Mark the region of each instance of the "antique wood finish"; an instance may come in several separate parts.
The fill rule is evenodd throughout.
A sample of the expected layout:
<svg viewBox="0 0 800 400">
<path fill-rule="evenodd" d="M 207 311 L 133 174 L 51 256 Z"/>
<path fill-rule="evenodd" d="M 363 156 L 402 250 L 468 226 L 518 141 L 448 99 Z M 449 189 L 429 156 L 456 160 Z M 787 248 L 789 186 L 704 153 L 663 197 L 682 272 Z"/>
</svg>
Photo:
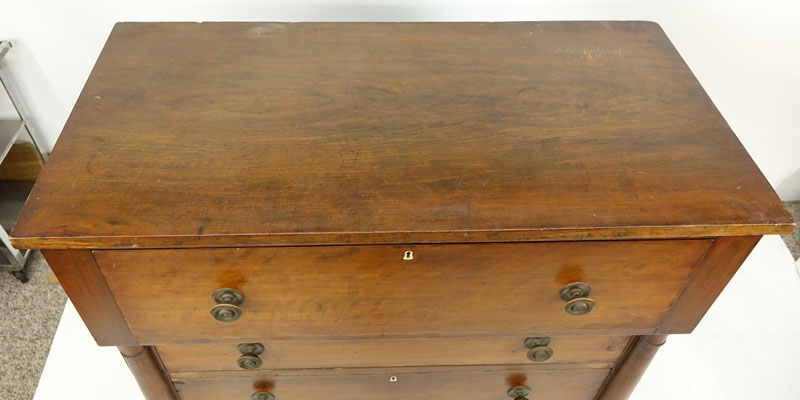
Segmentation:
<svg viewBox="0 0 800 400">
<path fill-rule="evenodd" d="M 99 345 L 136 345 L 137 341 L 133 338 L 126 322 L 123 317 L 111 292 L 90 251 L 89 250 L 42 250 L 43 255 L 56 276 L 94 338 Z"/>
<path fill-rule="evenodd" d="M 747 237 L 730 237 L 718 238 L 699 265 L 693 270 L 691 279 L 676 302 L 670 310 L 657 332 L 662 334 L 675 333 L 690 333 L 696 326 L 758 242 L 761 236 L 749 236 Z"/>
<path fill-rule="evenodd" d="M 628 336 L 564 337 L 552 337 L 548 347 L 554 349 L 551 359 L 541 362 L 531 362 L 526 355 L 528 350 L 523 343 L 525 336 L 502 338 L 459 338 L 403 339 L 372 341 L 281 341 L 261 340 L 266 350 L 260 357 L 263 362 L 261 369 L 382 367 L 432 365 L 465 365 L 520 364 L 552 368 L 553 364 L 590 364 L 595 367 L 611 367 L 630 341 Z M 239 342 L 210 344 L 157 346 L 157 350 L 168 372 L 241 370 L 235 361 L 241 354 L 237 349 Z"/>
<path fill-rule="evenodd" d="M 176 379 L 175 386 L 182 400 L 249 399 L 251 394 L 257 391 L 268 391 L 281 400 L 297 400 L 311 398 L 322 398 L 332 400 L 364 400 L 377 398 L 395 400 L 414 398 L 438 400 L 465 399 L 508 399 L 506 391 L 513 386 L 525 385 L 531 388 L 531 398 L 536 400 L 591 399 L 609 373 L 609 369 L 545 370 L 535 370 L 518 367 L 509 367 L 490 371 L 431 368 L 421 371 L 381 370 L 360 374 L 348 374 L 344 373 L 319 375 L 316 370 L 308 371 L 309 375 L 303 375 L 303 371 L 285 373 L 277 376 L 268 372 L 219 374 L 197 379 Z M 396 381 L 391 381 L 392 376 L 396 377 Z"/>
<path fill-rule="evenodd" d="M 311 247 L 94 251 L 95 257 L 139 343 L 153 344 L 245 338 L 314 337 L 359 337 L 439 335 L 526 334 L 532 332 L 612 330 L 635 333 L 654 332 L 668 308 L 685 285 L 693 266 L 706 252 L 711 240 L 657 241 L 614 241 L 384 246 L 323 246 Z M 212 292 L 220 288 L 236 288 L 245 295 L 242 319 L 231 323 L 216 322 L 209 314 Z M 586 282 L 593 288 L 590 297 L 598 303 L 595 310 L 584 316 L 567 315 L 558 291 L 572 282 Z M 403 260 L 406 251 L 412 251 L 414 260 Z"/>
<path fill-rule="evenodd" d="M 177 400 L 178 398 L 172 385 L 165 373 L 155 352 L 150 347 L 134 346 L 119 346 L 118 348 L 125 361 L 137 380 L 142 392 L 147 400 Z"/>
<path fill-rule="evenodd" d="M 790 232 L 791 217 L 657 24 L 634 22 L 404 23 L 124 23 L 116 25 L 12 234 L 16 247 L 149 247 L 327 243 L 498 241 L 747 235 Z"/>
<path fill-rule="evenodd" d="M 399 23 L 120 23 L 114 28 L 11 235 L 15 247 L 40 248 L 99 344 L 118 346 L 148 400 L 250 399 L 256 390 L 268 390 L 281 399 L 505 399 L 511 386 L 529 385 L 529 399 L 622 400 L 629 395 L 667 334 L 691 332 L 763 234 L 788 233 L 795 227 L 792 218 L 660 28 L 652 22 Z M 540 362 L 529 361 L 524 341 L 527 336 L 550 336 Z M 267 351 L 241 359 L 238 344 L 261 342 Z"/>
<path fill-rule="evenodd" d="M 667 335 L 651 335 L 649 336 L 639 336 L 634 338 L 625 355 L 618 366 L 614 369 L 595 400 L 623 400 L 627 399 L 633 391 L 647 367 L 658 350 L 666 341 Z"/>
</svg>

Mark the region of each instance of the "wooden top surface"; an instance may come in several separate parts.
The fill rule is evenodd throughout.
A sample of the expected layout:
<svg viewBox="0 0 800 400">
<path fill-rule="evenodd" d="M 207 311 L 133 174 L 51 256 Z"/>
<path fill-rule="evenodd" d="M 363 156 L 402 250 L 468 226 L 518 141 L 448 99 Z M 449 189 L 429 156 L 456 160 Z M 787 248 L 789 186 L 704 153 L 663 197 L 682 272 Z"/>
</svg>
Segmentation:
<svg viewBox="0 0 800 400">
<path fill-rule="evenodd" d="M 705 236 L 786 233 L 793 228 L 793 220 L 658 25 L 647 22 L 522 22 L 514 23 L 125 23 L 116 25 L 12 234 L 17 247 L 94 247 L 229 246 L 259 244 L 497 241 Z"/>
</svg>

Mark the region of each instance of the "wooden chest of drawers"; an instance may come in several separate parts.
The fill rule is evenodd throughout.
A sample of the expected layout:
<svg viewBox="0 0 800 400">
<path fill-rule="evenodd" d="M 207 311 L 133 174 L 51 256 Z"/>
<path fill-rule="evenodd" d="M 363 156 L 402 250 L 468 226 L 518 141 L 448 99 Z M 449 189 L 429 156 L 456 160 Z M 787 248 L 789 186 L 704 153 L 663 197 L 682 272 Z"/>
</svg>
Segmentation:
<svg viewBox="0 0 800 400">
<path fill-rule="evenodd" d="M 114 29 L 12 234 L 15 246 L 41 248 L 99 345 L 118 346 L 148 399 L 249 399 L 253 400 L 346 399 L 625 399 L 667 334 L 690 333 L 762 235 L 790 232 L 795 223 L 659 27 L 649 22 L 524 22 L 516 23 L 122 23 Z"/>
</svg>

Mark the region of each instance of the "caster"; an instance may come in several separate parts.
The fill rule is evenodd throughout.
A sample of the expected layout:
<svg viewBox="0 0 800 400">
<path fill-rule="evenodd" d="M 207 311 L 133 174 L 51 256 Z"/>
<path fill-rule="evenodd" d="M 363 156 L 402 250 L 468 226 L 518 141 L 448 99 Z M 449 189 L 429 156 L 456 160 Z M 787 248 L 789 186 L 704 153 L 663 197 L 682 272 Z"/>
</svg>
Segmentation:
<svg viewBox="0 0 800 400">
<path fill-rule="evenodd" d="M 22 271 L 13 271 L 12 273 L 15 277 L 17 279 L 21 282 L 23 283 L 27 283 L 29 280 L 28 276 Z"/>
</svg>

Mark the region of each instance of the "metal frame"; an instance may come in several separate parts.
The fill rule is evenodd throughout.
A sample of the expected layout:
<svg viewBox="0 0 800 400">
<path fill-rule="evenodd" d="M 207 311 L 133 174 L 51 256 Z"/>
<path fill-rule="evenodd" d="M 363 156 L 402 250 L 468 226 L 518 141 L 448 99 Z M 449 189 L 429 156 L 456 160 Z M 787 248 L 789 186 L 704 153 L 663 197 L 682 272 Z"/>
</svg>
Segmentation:
<svg viewBox="0 0 800 400">
<path fill-rule="evenodd" d="M 24 267 L 29 251 L 16 249 L 11 244 L 9 235 L 5 231 L 5 229 L 0 229 L 0 242 L 2 242 L 5 248 L 4 255 L 15 265 L 0 265 L 0 270 L 15 271 L 18 267 L 20 271 Z"/>
<path fill-rule="evenodd" d="M 23 131 L 27 133 L 42 159 L 46 162 L 47 156 L 43 146 L 44 141 L 30 122 L 28 109 L 21 96 L 19 90 L 3 68 L 3 58 L 13 46 L 7 41 L 0 41 L 0 84 L 7 94 L 20 120 L 20 125 L 9 138 L 10 142 L 7 146 L 0 142 L 0 163 L 4 159 L 11 147 Z M 22 282 L 27 282 L 28 278 L 23 270 L 31 250 L 20 250 L 13 247 L 4 227 L 0 226 L 0 241 L 2 245 L 0 251 L 11 264 L 0 264 L 0 271 L 10 271 Z"/>
<path fill-rule="evenodd" d="M 47 161 L 47 154 L 43 145 L 44 141 L 30 121 L 29 117 L 30 113 L 28 108 L 21 95 L 19 90 L 3 68 L 3 59 L 5 55 L 12 47 L 11 43 L 7 41 L 0 41 L 0 86 L 3 86 L 11 101 L 17 113 L 43 160 Z"/>
</svg>

